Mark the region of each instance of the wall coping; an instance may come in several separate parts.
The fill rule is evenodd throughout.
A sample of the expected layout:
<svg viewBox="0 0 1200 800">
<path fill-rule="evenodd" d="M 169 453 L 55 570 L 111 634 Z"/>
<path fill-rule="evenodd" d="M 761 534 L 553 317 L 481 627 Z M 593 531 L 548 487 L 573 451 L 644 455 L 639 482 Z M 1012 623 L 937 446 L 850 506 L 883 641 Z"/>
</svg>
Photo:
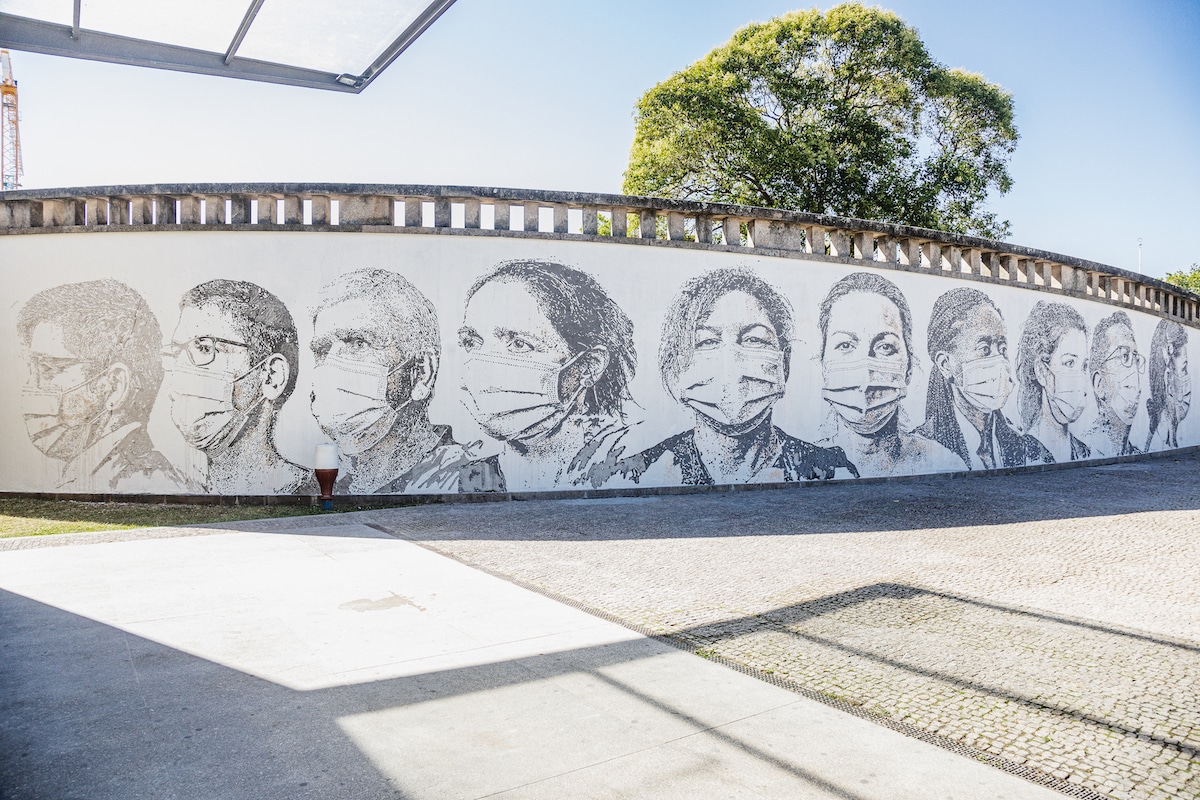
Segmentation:
<svg viewBox="0 0 1200 800">
<path fill-rule="evenodd" d="M 610 236 L 595 236 L 595 214 L 623 210 L 649 222 L 640 228 L 658 228 L 658 217 L 667 216 L 668 240 L 685 239 L 684 219 L 693 219 L 692 241 L 672 241 L 676 245 L 706 246 L 727 251 L 774 251 L 769 255 L 805 254 L 830 257 L 961 277 L 975 276 L 1024 288 L 1045 288 L 1147 311 L 1200 328 L 1200 294 L 1130 270 L 1050 251 L 968 235 L 853 218 L 749 206 L 598 193 L 469 186 L 356 183 L 173 183 L 54 188 L 0 192 L 0 234 L 108 229 L 155 230 L 181 229 L 366 230 L 415 227 L 431 232 L 422 222 L 422 211 L 410 212 L 406 203 L 404 227 L 377 208 L 355 218 L 342 213 L 341 224 L 330 225 L 328 202 L 370 197 L 393 202 L 434 203 L 434 228 L 450 228 L 451 204 L 461 203 L 475 208 L 464 227 L 496 235 L 566 234 L 554 237 L 605 241 L 627 239 L 619 229 Z M 555 208 L 554 231 L 517 231 L 480 229 L 478 205 L 505 203 L 525 206 L 528 221 L 531 208 Z M 219 197 L 239 203 L 227 220 L 223 206 L 211 219 L 200 219 L 198 201 L 189 218 L 181 200 Z M 283 200 L 287 224 L 275 224 L 274 215 L 252 220 L 250 201 Z M 711 243 L 711 223 L 725 220 L 731 236 L 745 226 L 748 236 L 747 246 Z M 567 232 L 566 210 L 584 209 L 583 234 Z M 313 212 L 312 224 L 304 223 L 304 201 L 321 200 L 323 211 Z M 663 242 L 653 230 L 640 230 L 636 239 Z M 140 199 L 150 202 L 137 209 L 129 204 Z M 816 249 L 808 243 L 828 235 Z M 92 218 L 101 207 L 102 223 Z"/>
</svg>

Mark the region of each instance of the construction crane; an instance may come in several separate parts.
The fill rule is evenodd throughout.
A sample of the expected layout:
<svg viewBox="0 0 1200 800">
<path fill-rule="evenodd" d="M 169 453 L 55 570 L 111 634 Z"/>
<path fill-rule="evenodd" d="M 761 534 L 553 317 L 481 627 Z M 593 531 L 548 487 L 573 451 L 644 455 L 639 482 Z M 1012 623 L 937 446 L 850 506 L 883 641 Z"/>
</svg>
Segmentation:
<svg viewBox="0 0 1200 800">
<path fill-rule="evenodd" d="M 6 191 L 18 189 L 23 169 L 19 132 L 18 95 L 17 83 L 13 77 L 9 52 L 5 50 L 0 50 L 0 128 L 0 177 L 2 177 L 2 189 Z"/>
</svg>

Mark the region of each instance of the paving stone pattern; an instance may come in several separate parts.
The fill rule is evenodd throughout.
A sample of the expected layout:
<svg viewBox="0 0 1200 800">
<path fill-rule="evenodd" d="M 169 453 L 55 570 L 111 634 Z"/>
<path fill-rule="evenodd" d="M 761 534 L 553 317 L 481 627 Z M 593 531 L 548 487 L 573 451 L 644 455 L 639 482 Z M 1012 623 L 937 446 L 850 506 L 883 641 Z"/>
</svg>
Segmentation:
<svg viewBox="0 0 1200 800">
<path fill-rule="evenodd" d="M 1200 455 L 1108 466 L 1028 474 L 684 496 L 422 507 L 369 513 L 375 523 L 462 560 L 522 581 L 816 691 L 1113 798 L 1200 798 Z"/>
</svg>

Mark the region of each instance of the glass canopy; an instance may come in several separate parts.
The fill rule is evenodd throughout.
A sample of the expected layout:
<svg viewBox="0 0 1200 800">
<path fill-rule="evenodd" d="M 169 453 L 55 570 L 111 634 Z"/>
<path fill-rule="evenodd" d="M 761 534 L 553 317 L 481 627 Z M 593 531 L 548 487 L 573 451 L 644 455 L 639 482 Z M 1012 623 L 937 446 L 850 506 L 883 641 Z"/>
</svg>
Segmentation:
<svg viewBox="0 0 1200 800">
<path fill-rule="evenodd" d="M 351 92 L 360 92 L 455 1 L 451 0 L 0 0 L 0 48 Z"/>
</svg>

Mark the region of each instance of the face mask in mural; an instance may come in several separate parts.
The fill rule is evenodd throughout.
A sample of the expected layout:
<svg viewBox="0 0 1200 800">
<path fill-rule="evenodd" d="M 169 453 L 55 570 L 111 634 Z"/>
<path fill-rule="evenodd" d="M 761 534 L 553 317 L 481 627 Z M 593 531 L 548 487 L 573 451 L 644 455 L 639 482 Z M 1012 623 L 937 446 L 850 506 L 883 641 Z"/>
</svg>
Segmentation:
<svg viewBox="0 0 1200 800">
<path fill-rule="evenodd" d="M 1119 420 L 1126 425 L 1132 425 L 1135 419 L 1141 394 L 1139 377 L 1136 369 L 1130 368 L 1112 377 L 1117 387 L 1109 401 L 1111 408 Z"/>
<path fill-rule="evenodd" d="M 264 363 L 264 359 L 239 376 L 208 369 L 176 364 L 168 370 L 170 385 L 171 418 L 186 442 L 193 447 L 202 450 L 215 448 L 234 440 L 248 424 L 251 411 L 265 399 L 261 394 L 252 407 L 244 412 L 238 412 L 233 401 L 234 387 L 238 382 L 255 373 Z"/>
<path fill-rule="evenodd" d="M 962 378 L 958 385 L 963 397 L 975 407 L 985 411 L 996 411 L 1004 407 L 1012 388 L 1012 379 L 1007 359 L 1002 355 L 996 355 L 972 360 L 962 363 Z"/>
<path fill-rule="evenodd" d="M 1085 372 L 1074 370 L 1055 371 L 1047 366 L 1046 373 L 1049 377 L 1045 388 L 1053 417 L 1061 426 L 1075 421 L 1081 416 L 1085 408 L 1088 395 L 1088 377 Z"/>
<path fill-rule="evenodd" d="M 345 359 L 328 354 L 323 361 L 314 371 L 311 399 L 312 412 L 323 431 L 338 443 L 340 451 L 351 456 L 362 453 L 379 443 L 394 425 L 401 410 L 415 401 L 410 399 L 396 408 L 387 401 L 387 392 L 390 376 L 412 363 L 411 359 L 389 370 L 387 366 L 375 363 Z"/>
<path fill-rule="evenodd" d="M 897 413 L 900 401 L 906 395 L 905 366 L 890 360 L 867 357 L 855 361 L 826 366 L 824 370 L 824 387 L 821 393 L 851 430 L 866 435 L 874 433 L 888 423 Z"/>
<path fill-rule="evenodd" d="M 775 349 L 748 348 L 738 345 L 727 345 L 723 347 L 694 351 L 690 366 L 681 374 L 679 382 L 681 400 L 696 411 L 726 426 L 737 427 L 751 421 L 772 405 L 783 393 L 783 354 Z"/>
<path fill-rule="evenodd" d="M 463 378 L 464 404 L 483 429 L 494 438 L 505 441 L 531 442 L 557 428 L 572 411 L 587 388 L 583 382 L 571 397 L 561 397 L 562 373 L 579 359 L 582 353 L 561 364 L 489 353 L 484 354 L 474 353 L 463 361 Z"/>
<path fill-rule="evenodd" d="M 61 390 L 25 388 L 22 393 L 22 404 L 27 432 L 33 445 L 47 457 L 62 460 L 70 460 L 81 454 L 88 442 L 93 426 L 107 410 L 102 407 L 97 411 L 94 407 L 94 398 L 88 397 L 87 388 L 101 376 L 96 376 L 73 387 Z"/>
</svg>

